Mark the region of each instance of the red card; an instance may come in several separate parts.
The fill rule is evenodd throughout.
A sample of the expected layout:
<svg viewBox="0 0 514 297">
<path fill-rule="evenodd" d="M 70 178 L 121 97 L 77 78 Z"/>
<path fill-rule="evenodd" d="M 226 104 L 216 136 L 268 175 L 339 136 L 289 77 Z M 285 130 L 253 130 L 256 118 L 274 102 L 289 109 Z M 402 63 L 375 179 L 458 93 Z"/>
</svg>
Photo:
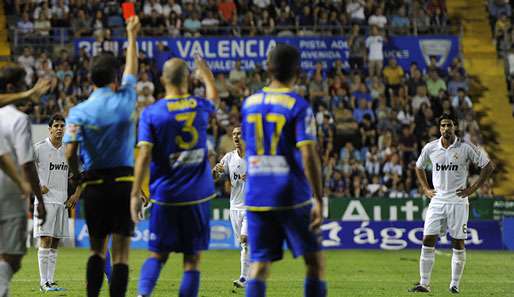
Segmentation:
<svg viewBox="0 0 514 297">
<path fill-rule="evenodd" d="M 123 18 L 126 20 L 127 20 L 131 17 L 136 15 L 135 12 L 135 6 L 133 2 L 126 2 L 122 3 Z"/>
</svg>

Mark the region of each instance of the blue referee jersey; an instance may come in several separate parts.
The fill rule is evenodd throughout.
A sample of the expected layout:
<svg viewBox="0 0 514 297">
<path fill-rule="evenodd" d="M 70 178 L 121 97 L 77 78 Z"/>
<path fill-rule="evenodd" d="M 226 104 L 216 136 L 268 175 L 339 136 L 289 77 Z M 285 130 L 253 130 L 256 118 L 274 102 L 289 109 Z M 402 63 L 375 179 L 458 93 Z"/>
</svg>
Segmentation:
<svg viewBox="0 0 514 297">
<path fill-rule="evenodd" d="M 115 91 L 107 87 L 97 88 L 87 100 L 72 108 L 66 120 L 67 126 L 63 141 L 65 143 L 78 142 L 80 146 L 80 155 L 83 162 L 83 167 L 85 171 L 118 167 L 134 167 L 135 126 L 136 116 L 135 112 L 137 97 L 135 87 L 137 80 L 134 75 L 124 75 L 120 89 Z"/>
</svg>

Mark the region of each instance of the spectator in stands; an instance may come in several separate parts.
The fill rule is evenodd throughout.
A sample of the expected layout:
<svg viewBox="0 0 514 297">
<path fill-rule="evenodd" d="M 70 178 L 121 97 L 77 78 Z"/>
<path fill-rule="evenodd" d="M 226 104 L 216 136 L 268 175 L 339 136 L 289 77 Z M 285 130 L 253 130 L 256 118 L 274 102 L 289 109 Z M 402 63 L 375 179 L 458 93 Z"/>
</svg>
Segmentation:
<svg viewBox="0 0 514 297">
<path fill-rule="evenodd" d="M 406 6 L 401 6 L 397 11 L 393 12 L 390 23 L 391 25 L 392 32 L 396 34 L 406 34 L 409 32 L 410 22 L 409 18 L 406 16 L 405 7 Z"/>
<path fill-rule="evenodd" d="M 192 14 L 185 19 L 183 27 L 184 29 L 184 35 L 187 36 L 192 36 L 196 37 L 200 36 L 200 30 L 202 26 L 202 25 L 198 17 L 198 16 L 197 12 L 193 12 Z M 158 33 L 157 36 L 159 35 Z"/>
<path fill-rule="evenodd" d="M 87 36 L 91 34 L 91 21 L 87 15 L 86 14 L 84 10 L 80 9 L 79 11 L 78 9 L 77 16 L 71 21 L 72 25 L 72 28 L 75 35 L 75 37 L 80 37 Z"/>
<path fill-rule="evenodd" d="M 425 86 L 425 82 L 419 69 L 414 69 L 411 76 L 409 77 L 405 83 L 405 84 L 407 88 L 407 92 L 408 96 L 415 96 L 417 92 L 418 87 L 421 86 Z"/>
<path fill-rule="evenodd" d="M 241 61 L 239 60 L 238 59 L 235 63 L 234 68 L 230 71 L 229 75 L 229 79 L 230 83 L 235 84 L 239 83 L 239 82 L 247 80 L 246 79 L 246 72 L 242 70 L 241 65 Z"/>
<path fill-rule="evenodd" d="M 461 75 L 460 72 L 456 71 L 457 72 L 454 72 L 450 79 L 448 83 L 448 92 L 450 97 L 456 96 L 459 89 L 463 89 L 467 91 L 469 87 L 466 78 Z"/>
<path fill-rule="evenodd" d="M 235 19 L 237 19 L 237 8 L 233 0 L 220 0 L 220 1 L 218 5 L 218 12 L 220 15 L 222 21 L 226 24 L 232 24 Z"/>
<path fill-rule="evenodd" d="M 442 90 L 446 91 L 447 87 L 446 88 L 446 84 L 443 79 L 440 78 L 438 73 L 436 69 L 433 69 L 429 70 L 428 76 L 425 81 L 427 87 L 428 93 L 429 96 L 433 97 L 437 97 L 439 94 L 440 90 Z"/>
<path fill-rule="evenodd" d="M 328 90 L 328 85 L 327 81 L 322 79 L 322 74 L 318 72 L 316 72 L 308 86 L 309 93 L 309 97 L 314 106 L 318 106 L 321 102 L 327 102 L 329 98 L 328 95 L 329 95 Z"/>
<path fill-rule="evenodd" d="M 402 82 L 403 82 L 404 72 L 402 67 L 398 65 L 396 59 L 392 58 L 388 60 L 388 65 L 384 68 L 383 73 L 384 78 L 386 85 L 386 90 L 385 92 L 386 96 L 392 96 L 393 94 L 397 95 L 401 86 Z"/>
<path fill-rule="evenodd" d="M 53 27 L 65 27 L 65 26 L 69 21 L 68 17 L 69 19 L 70 10 L 68 4 L 63 0 L 58 0 L 57 4 L 56 5 L 54 0 L 52 7 L 52 15 Z"/>
<path fill-rule="evenodd" d="M 379 6 L 375 9 L 375 13 L 369 17 L 368 22 L 369 25 L 372 26 L 376 26 L 381 29 L 384 29 L 388 22 L 386 17 L 384 16 L 383 12 L 383 8 L 380 6 Z"/>
<path fill-rule="evenodd" d="M 351 16 L 350 17 L 352 23 L 363 24 L 365 23 L 365 9 L 366 3 L 362 0 L 351 0 L 347 2 L 346 9 L 346 13 Z"/>
<path fill-rule="evenodd" d="M 501 15 L 501 16 L 497 21 L 495 25 L 495 29 L 494 34 L 496 41 L 496 48 L 498 52 L 499 56 L 503 45 L 508 35 L 509 31 L 511 28 L 511 22 L 507 15 L 505 13 Z"/>
<path fill-rule="evenodd" d="M 164 31 L 166 24 L 162 16 L 157 9 L 153 9 L 150 13 L 149 16 L 145 17 L 142 21 L 143 30 L 145 34 L 152 36 L 161 36 Z"/>
<path fill-rule="evenodd" d="M 18 32 L 22 35 L 28 35 L 33 33 L 34 31 L 34 24 L 30 19 L 29 15 L 26 12 L 22 14 L 21 19 L 18 21 L 17 26 Z"/>
<path fill-rule="evenodd" d="M 383 57 L 383 46 L 385 41 L 384 37 L 380 35 L 378 28 L 375 26 L 371 26 L 371 35 L 367 37 L 366 42 L 366 46 L 368 49 L 368 68 L 369 76 L 381 75 L 382 71 L 384 55 Z"/>
<path fill-rule="evenodd" d="M 361 35 L 359 24 L 354 24 L 350 35 L 348 39 L 349 55 L 349 64 L 352 69 L 362 69 L 367 55 L 366 48 L 366 40 L 362 33 Z"/>
<path fill-rule="evenodd" d="M 471 99 L 467 96 L 467 90 L 463 88 L 459 88 L 456 95 L 452 98 L 451 104 L 453 108 L 457 110 L 458 109 L 462 108 L 467 109 L 471 109 L 472 107 L 472 103 Z"/>
<path fill-rule="evenodd" d="M 175 11 L 172 11 L 169 15 L 165 22 L 166 29 L 169 35 L 173 36 L 174 37 L 179 36 L 182 28 L 182 21 L 181 19 Z"/>
<path fill-rule="evenodd" d="M 177 0 L 168 0 L 162 7 L 162 13 L 165 17 L 166 16 L 170 15 L 171 12 L 173 12 L 177 15 L 181 15 L 182 13 L 182 9 L 179 3 L 177 3 Z"/>
<path fill-rule="evenodd" d="M 163 9 L 161 5 L 158 0 L 147 0 L 144 5 L 143 8 L 143 13 L 145 17 L 148 17 L 155 13 L 158 15 L 162 15 L 163 13 Z"/>
</svg>

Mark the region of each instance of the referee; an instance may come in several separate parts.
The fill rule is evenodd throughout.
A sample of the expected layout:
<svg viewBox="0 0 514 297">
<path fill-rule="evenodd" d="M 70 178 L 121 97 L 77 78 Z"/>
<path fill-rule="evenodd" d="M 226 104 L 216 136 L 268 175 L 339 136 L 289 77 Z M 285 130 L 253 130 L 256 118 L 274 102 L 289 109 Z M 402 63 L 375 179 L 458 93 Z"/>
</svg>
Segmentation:
<svg viewBox="0 0 514 297">
<path fill-rule="evenodd" d="M 135 113 L 137 97 L 135 88 L 138 69 L 136 40 L 140 25 L 138 17 L 133 17 L 128 20 L 126 28 L 128 37 L 128 44 L 125 67 L 121 85 L 117 81 L 117 61 L 114 55 L 106 53 L 94 57 L 91 70 L 91 79 L 94 85 L 94 91 L 86 101 L 72 108 L 66 121 L 67 127 L 63 141 L 67 144 L 66 157 L 73 177 L 80 185 L 68 204 L 73 206 L 80 195 L 85 201 L 86 222 L 89 230 L 91 255 L 87 264 L 87 297 L 99 296 L 103 280 L 107 239 L 112 233 L 112 258 L 113 266 L 110 287 L 110 296 L 125 296 L 128 279 L 128 260 L 130 240 L 134 227 L 130 214 L 130 197 L 134 159 L 135 131 Z M 83 171 L 79 178 L 78 151 L 79 145 Z"/>
</svg>

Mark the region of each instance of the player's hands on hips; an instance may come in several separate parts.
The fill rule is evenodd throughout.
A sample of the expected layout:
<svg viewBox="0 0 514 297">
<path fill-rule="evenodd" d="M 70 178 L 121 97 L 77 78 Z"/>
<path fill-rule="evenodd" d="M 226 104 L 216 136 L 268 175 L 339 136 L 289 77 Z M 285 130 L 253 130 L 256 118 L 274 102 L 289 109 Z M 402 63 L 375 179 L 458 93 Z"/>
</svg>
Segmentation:
<svg viewBox="0 0 514 297">
<path fill-rule="evenodd" d="M 475 188 L 471 186 L 472 187 L 458 189 L 456 192 L 458 197 L 465 198 L 471 196 L 476 190 Z"/>
<path fill-rule="evenodd" d="M 138 16 L 133 16 L 129 18 L 127 22 L 126 29 L 128 34 L 136 35 L 139 31 L 141 26 Z"/>
<path fill-rule="evenodd" d="M 37 205 L 37 217 L 40 221 L 40 224 L 38 225 L 42 226 L 46 221 L 46 210 L 45 206 L 43 202 L 39 202 Z"/>
<path fill-rule="evenodd" d="M 313 203 L 313 206 L 311 210 L 311 222 L 308 228 L 312 231 L 318 231 L 322 223 L 323 217 L 322 211 L 322 207 L 321 203 L 317 200 L 315 199 Z"/>
<path fill-rule="evenodd" d="M 41 193 L 43 194 L 47 194 L 49 191 L 49 189 L 45 186 L 41 186 Z"/>
<path fill-rule="evenodd" d="M 430 199 L 431 199 L 436 195 L 436 191 L 435 189 L 423 188 L 423 194 Z"/>
</svg>

